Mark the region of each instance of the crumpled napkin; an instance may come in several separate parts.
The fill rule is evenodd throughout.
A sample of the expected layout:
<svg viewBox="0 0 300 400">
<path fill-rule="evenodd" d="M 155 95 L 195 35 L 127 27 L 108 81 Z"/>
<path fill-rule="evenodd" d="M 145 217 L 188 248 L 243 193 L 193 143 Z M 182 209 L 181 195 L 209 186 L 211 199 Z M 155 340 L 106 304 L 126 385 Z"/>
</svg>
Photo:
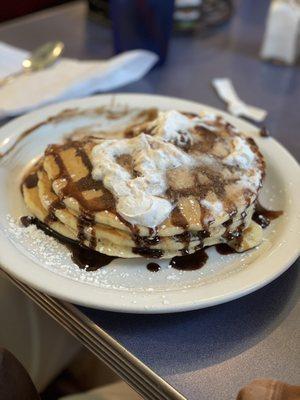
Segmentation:
<svg viewBox="0 0 300 400">
<path fill-rule="evenodd" d="M 220 98 L 227 104 L 228 111 L 232 114 L 236 116 L 241 116 L 246 117 L 255 121 L 260 122 L 264 120 L 267 114 L 267 111 L 263 109 L 251 106 L 243 102 L 238 96 L 234 88 L 231 80 L 227 78 L 216 78 L 212 80 L 212 84 Z"/>
<path fill-rule="evenodd" d="M 257 379 L 252 382 L 248 385 L 241 389 L 238 395 L 236 400 L 300 400 L 300 386 L 293 386 L 277 380 L 263 379 Z"/>
<path fill-rule="evenodd" d="M 113 57 L 107 60 L 95 61 L 81 61 L 73 59 L 63 58 L 59 60 L 52 66 L 44 70 L 21 75 L 10 82 L 0 86 L 0 118 L 17 115 L 42 106 L 59 101 L 86 96 L 93 93 L 111 90 L 130 83 L 140 79 L 154 66 L 158 59 L 158 55 L 146 50 L 132 50 Z M 0 42 L 0 79 L 19 70 L 21 66 L 21 63 L 28 53 L 24 51 Z"/>
<path fill-rule="evenodd" d="M 61 397 L 57 400 L 142 400 L 142 397 L 132 389 L 124 382 L 117 382 L 105 385 L 98 388 L 87 391 L 87 392 L 69 395 Z"/>
</svg>

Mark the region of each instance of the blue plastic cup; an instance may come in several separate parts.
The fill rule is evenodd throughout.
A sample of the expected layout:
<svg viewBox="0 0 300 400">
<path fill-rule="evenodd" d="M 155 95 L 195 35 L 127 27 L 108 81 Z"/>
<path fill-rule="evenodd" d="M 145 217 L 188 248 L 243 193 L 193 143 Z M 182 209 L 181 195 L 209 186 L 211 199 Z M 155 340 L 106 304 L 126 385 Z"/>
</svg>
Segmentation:
<svg viewBox="0 0 300 400">
<path fill-rule="evenodd" d="M 173 20 L 174 0 L 110 0 L 110 13 L 112 22 L 114 43 L 114 49 L 116 53 L 136 49 L 146 49 L 154 52 L 159 55 L 159 60 L 158 64 L 162 64 L 166 59 L 169 41 L 172 29 Z"/>
</svg>

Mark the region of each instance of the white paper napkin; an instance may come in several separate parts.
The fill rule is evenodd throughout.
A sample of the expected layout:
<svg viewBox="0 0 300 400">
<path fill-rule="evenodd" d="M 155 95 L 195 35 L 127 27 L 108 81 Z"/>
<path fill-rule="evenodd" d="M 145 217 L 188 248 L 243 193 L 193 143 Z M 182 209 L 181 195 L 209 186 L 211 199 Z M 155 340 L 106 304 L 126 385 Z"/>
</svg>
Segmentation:
<svg viewBox="0 0 300 400">
<path fill-rule="evenodd" d="M 253 120 L 259 122 L 263 121 L 266 117 L 267 111 L 263 109 L 251 106 L 243 102 L 238 96 L 234 88 L 231 80 L 227 78 L 216 78 L 211 81 L 213 86 L 216 90 L 219 96 L 223 101 L 227 103 L 228 111 L 232 114 L 236 116 L 243 116 Z"/>
<path fill-rule="evenodd" d="M 44 70 L 21 75 L 10 82 L 0 87 L 0 118 L 17 115 L 25 112 L 51 103 L 68 99 L 82 97 L 97 92 L 108 91 L 135 81 L 140 79 L 151 69 L 158 59 L 158 55 L 146 50 L 133 50 L 102 61 L 82 61 L 71 59 L 63 58 L 59 60 L 52 66 Z M 24 51 L 0 42 L 0 79 L 19 70 L 21 66 L 21 62 L 28 53 Z"/>
</svg>

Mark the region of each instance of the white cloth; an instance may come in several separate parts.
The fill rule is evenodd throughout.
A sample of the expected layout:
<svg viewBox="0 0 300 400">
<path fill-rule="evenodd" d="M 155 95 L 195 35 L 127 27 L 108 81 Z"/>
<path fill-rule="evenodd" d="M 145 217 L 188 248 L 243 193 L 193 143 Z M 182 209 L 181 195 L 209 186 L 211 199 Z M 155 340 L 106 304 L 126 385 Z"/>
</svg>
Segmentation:
<svg viewBox="0 0 300 400">
<path fill-rule="evenodd" d="M 16 358 L 20 361 L 28 372 L 38 390 L 42 391 L 51 381 L 56 376 L 68 365 L 71 360 L 81 347 L 79 343 L 63 328 L 60 326 L 16 287 L 0 274 L 0 345 L 13 353 Z"/>
<path fill-rule="evenodd" d="M 78 394 L 61 397 L 59 400 L 142 400 L 142 397 L 138 394 L 125 383 L 123 382 L 117 382 L 87 392 Z"/>
<path fill-rule="evenodd" d="M 158 55 L 146 50 L 133 50 L 121 54 L 107 60 L 97 61 L 81 61 L 73 59 L 63 58 L 50 67 L 40 71 L 20 75 L 10 82 L 0 86 L 0 118 L 8 116 L 14 116 L 51 103 L 64 100 L 86 96 L 93 93 L 111 90 L 130 83 L 140 79 L 151 69 L 158 59 Z M 19 70 L 23 59 L 27 56 L 27 52 L 0 42 L 0 79 Z"/>
<path fill-rule="evenodd" d="M 243 102 L 238 96 L 234 88 L 231 80 L 227 78 L 216 78 L 212 80 L 212 84 L 220 98 L 227 103 L 228 111 L 232 114 L 236 116 L 242 116 L 260 122 L 264 120 L 268 112 L 263 109 L 251 106 Z"/>
</svg>

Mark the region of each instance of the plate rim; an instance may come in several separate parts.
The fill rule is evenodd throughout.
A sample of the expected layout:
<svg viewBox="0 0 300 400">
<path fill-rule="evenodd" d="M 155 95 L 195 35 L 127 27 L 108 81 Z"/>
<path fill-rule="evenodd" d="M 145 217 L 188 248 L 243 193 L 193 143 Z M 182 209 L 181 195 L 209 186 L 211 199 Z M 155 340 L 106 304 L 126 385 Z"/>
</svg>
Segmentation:
<svg viewBox="0 0 300 400">
<path fill-rule="evenodd" d="M 228 293 L 213 296 L 205 300 L 187 299 L 180 304 L 168 303 L 163 304 L 160 298 L 160 303 L 145 309 L 145 305 L 134 304 L 129 295 L 126 302 L 123 298 L 111 305 L 110 298 L 102 295 L 102 304 L 99 304 L 99 296 L 87 296 L 85 292 L 107 291 L 111 292 L 115 290 L 102 288 L 85 284 L 54 273 L 46 268 L 42 268 L 19 251 L 11 241 L 5 237 L 4 232 L 0 229 L 0 264 L 4 270 L 32 287 L 55 297 L 69 302 L 103 310 L 130 313 L 162 313 L 179 312 L 204 308 L 231 301 L 255 291 L 271 282 L 284 272 L 292 265 L 299 255 L 299 251 L 296 246 L 286 243 L 284 249 L 288 255 L 281 262 L 281 267 L 277 268 L 276 273 L 268 275 L 256 282 L 241 287 Z M 51 115 L 69 107 L 90 108 L 96 101 L 109 103 L 113 98 L 124 101 L 130 99 L 138 104 L 137 98 L 149 99 L 154 102 L 159 101 L 183 102 L 190 106 L 207 109 L 222 115 L 229 119 L 241 122 L 248 127 L 247 132 L 257 134 L 258 128 L 248 122 L 235 117 L 223 111 L 205 104 L 190 100 L 167 96 L 136 93 L 117 93 L 115 94 L 103 94 L 79 99 L 64 101 L 44 107 L 14 119 L 0 128 L 0 140 L 6 134 L 10 137 L 15 128 L 25 130 Z M 20 266 L 11 266 L 12 262 L 8 254 L 4 253 L 5 247 L 7 253 L 17 253 L 16 259 L 21 262 L 34 264 L 39 270 L 37 276 L 28 276 Z M 280 152 L 288 162 L 290 167 L 299 169 L 299 165 L 294 157 L 274 138 L 267 138 L 268 141 L 275 150 Z M 269 257 L 265 253 L 257 259 Z M 164 292 L 166 302 L 168 298 L 168 291 Z M 48 274 L 48 285 L 44 285 Z M 65 285 L 65 289 L 61 291 L 61 285 Z M 131 291 L 123 292 L 132 295 Z M 103 298 L 109 300 L 103 302 Z M 153 292 L 154 296 L 159 294 Z M 58 278 L 59 282 L 54 283 Z M 147 293 L 147 297 L 152 294 Z"/>
</svg>

